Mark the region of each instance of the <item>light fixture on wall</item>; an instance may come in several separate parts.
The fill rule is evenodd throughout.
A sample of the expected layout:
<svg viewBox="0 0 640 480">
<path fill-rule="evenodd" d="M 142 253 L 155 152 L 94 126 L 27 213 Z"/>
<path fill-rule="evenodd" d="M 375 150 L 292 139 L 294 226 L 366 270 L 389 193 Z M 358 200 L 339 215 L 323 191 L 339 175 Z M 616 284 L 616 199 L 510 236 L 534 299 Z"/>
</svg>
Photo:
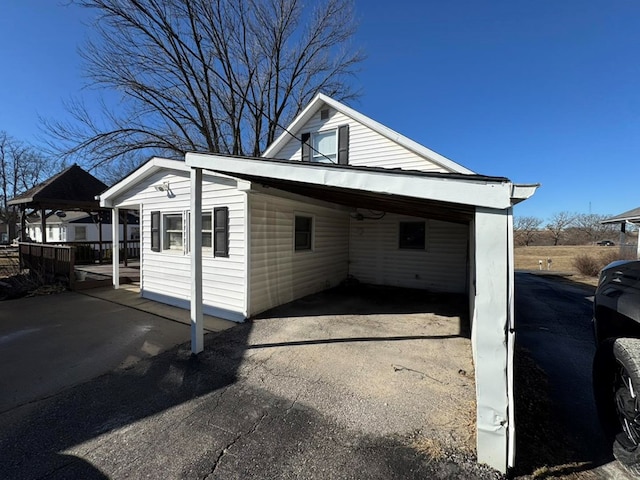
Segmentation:
<svg viewBox="0 0 640 480">
<path fill-rule="evenodd" d="M 153 185 L 154 189 L 159 192 L 166 192 L 168 198 L 172 198 L 176 195 L 171 191 L 169 181 L 162 182 L 164 183 Z"/>
</svg>

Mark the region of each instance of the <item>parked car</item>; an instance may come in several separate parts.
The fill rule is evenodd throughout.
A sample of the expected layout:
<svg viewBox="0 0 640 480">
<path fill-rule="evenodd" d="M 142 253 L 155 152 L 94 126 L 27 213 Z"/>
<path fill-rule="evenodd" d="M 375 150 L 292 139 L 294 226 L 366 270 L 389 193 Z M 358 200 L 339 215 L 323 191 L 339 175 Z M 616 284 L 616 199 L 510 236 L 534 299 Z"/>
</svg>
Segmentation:
<svg viewBox="0 0 640 480">
<path fill-rule="evenodd" d="M 615 261 L 602 270 L 594 299 L 594 314 L 593 319 L 594 331 L 597 348 L 593 364 L 593 384 L 595 400 L 603 430 L 612 443 L 613 452 L 616 458 L 635 474 L 640 475 L 640 261 Z"/>
<path fill-rule="evenodd" d="M 615 246 L 615 244 L 613 241 L 607 240 L 597 241 L 597 245 L 602 246 Z"/>
</svg>

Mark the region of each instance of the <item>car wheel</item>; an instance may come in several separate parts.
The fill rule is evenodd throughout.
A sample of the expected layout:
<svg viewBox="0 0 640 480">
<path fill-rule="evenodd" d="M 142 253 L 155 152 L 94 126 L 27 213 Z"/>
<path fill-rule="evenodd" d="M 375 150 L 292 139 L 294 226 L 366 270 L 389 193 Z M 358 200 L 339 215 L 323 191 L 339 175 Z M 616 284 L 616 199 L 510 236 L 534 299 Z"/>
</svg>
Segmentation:
<svg viewBox="0 0 640 480">
<path fill-rule="evenodd" d="M 640 474 L 640 339 L 626 338 L 605 341 L 598 350 L 594 363 L 594 390 L 599 416 L 606 434 L 612 442 L 614 456 L 634 474 Z"/>
</svg>

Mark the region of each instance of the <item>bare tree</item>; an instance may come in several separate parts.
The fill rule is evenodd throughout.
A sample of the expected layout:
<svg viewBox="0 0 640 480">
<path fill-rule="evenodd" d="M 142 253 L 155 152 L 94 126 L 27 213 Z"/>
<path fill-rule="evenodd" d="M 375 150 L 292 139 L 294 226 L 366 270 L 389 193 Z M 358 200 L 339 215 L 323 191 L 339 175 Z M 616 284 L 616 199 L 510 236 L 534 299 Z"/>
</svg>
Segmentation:
<svg viewBox="0 0 640 480">
<path fill-rule="evenodd" d="M 554 245 L 558 245 L 566 229 L 572 225 L 575 219 L 575 215 L 565 211 L 554 214 L 545 228 L 551 233 L 554 243 Z"/>
<path fill-rule="evenodd" d="M 543 220 L 537 217 L 531 216 L 524 216 L 514 218 L 514 230 L 516 242 L 520 245 L 529 246 L 533 241 L 537 235 L 543 222 Z"/>
<path fill-rule="evenodd" d="M 606 219 L 611 217 L 611 215 L 593 214 L 579 214 L 575 216 L 574 227 L 584 235 L 589 242 L 593 243 L 616 234 L 617 225 L 603 224 L 601 222 Z"/>
<path fill-rule="evenodd" d="M 100 117 L 95 117 L 81 101 L 67 105 L 74 119 L 71 123 L 46 122 L 46 128 L 52 136 L 51 144 L 68 157 L 92 159 L 97 162 L 106 162 L 139 152 L 181 158 L 187 150 L 258 156 L 317 92 L 322 92 L 343 101 L 356 97 L 349 83 L 364 55 L 349 45 L 355 31 L 353 0 L 320 0 L 313 9 L 299 0 L 71 0 L 76 4 L 96 10 L 98 16 L 94 28 L 98 36 L 97 41 L 88 43 L 80 52 L 86 63 L 86 73 L 93 86 L 117 92 L 121 96 L 117 113 L 104 106 Z"/>
<path fill-rule="evenodd" d="M 16 225 L 18 221 L 18 211 L 7 204 L 15 196 L 31 188 L 51 173 L 51 163 L 47 158 L 30 146 L 10 136 L 5 131 L 0 131 L 0 222 L 7 224 L 9 238 L 16 238 Z"/>
</svg>

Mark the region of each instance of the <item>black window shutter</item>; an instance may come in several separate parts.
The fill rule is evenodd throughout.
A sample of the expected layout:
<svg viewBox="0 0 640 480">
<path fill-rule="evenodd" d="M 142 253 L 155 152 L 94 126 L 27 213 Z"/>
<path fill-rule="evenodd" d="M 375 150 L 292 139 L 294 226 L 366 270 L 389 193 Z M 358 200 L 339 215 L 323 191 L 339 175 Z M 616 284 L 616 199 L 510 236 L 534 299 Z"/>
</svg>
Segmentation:
<svg viewBox="0 0 640 480">
<path fill-rule="evenodd" d="M 160 252 L 160 211 L 151 211 L 151 250 L 155 252 Z"/>
<path fill-rule="evenodd" d="M 304 133 L 301 135 L 302 149 L 302 161 L 310 162 L 311 160 L 311 152 L 310 143 L 309 145 L 311 134 L 309 133 Z"/>
<path fill-rule="evenodd" d="M 214 257 L 229 257 L 228 224 L 228 207 L 219 207 L 214 209 Z"/>
<path fill-rule="evenodd" d="M 343 165 L 348 165 L 349 161 L 349 125 L 344 125 L 339 127 L 338 138 L 339 145 L 338 146 L 338 164 Z"/>
</svg>

